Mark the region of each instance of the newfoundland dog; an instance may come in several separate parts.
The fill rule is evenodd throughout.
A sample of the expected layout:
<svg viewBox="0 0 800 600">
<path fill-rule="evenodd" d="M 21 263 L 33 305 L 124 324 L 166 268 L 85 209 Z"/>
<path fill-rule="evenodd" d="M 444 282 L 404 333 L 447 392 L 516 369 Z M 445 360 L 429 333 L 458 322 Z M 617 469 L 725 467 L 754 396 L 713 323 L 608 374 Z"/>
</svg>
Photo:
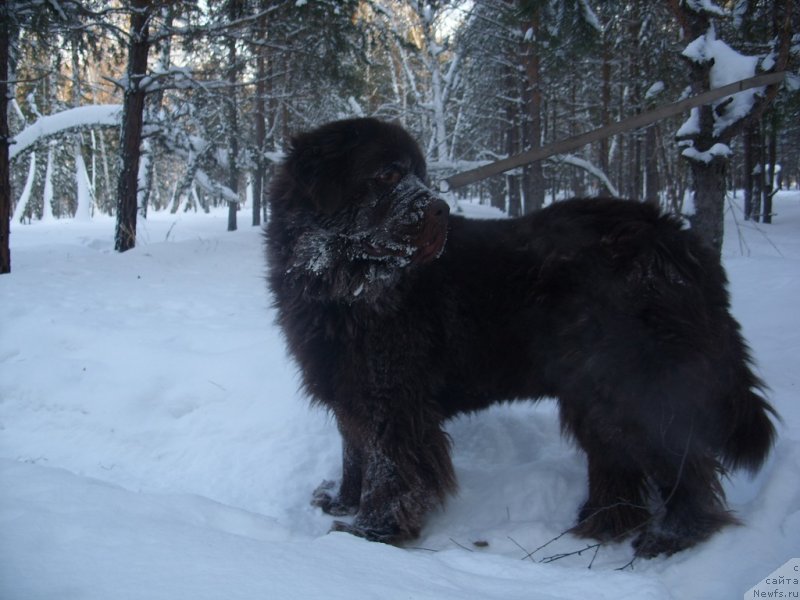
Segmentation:
<svg viewBox="0 0 800 600">
<path fill-rule="evenodd" d="M 729 468 L 759 469 L 774 441 L 773 411 L 762 395 L 737 323 L 730 314 L 725 274 L 717 258 L 675 219 L 642 202 L 574 198 L 521 218 L 480 221 L 449 215 L 449 205 L 426 185 L 426 163 L 416 143 L 402 127 L 370 118 L 334 122 L 296 137 L 272 184 L 266 242 L 270 286 L 288 347 L 301 369 L 304 388 L 313 400 L 333 411 L 343 440 L 343 475 L 338 489 L 323 483 L 313 495 L 313 503 L 332 516 L 355 515 L 350 521 L 334 521 L 333 529 L 384 542 L 399 543 L 418 537 L 426 514 L 457 488 L 444 422 L 452 416 L 514 399 L 557 398 L 563 432 L 575 439 L 588 457 L 588 494 L 571 532 L 610 543 L 631 537 L 637 556 L 668 555 L 695 545 L 735 519 L 726 508 L 720 477 Z"/>
</svg>

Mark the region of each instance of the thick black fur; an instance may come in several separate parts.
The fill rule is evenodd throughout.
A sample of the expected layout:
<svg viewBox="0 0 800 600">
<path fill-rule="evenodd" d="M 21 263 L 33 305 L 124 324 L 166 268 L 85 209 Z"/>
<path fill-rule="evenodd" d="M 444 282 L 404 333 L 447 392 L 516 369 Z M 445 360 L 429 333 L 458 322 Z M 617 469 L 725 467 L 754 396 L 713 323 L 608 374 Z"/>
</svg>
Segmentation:
<svg viewBox="0 0 800 600">
<path fill-rule="evenodd" d="M 447 205 L 425 186 L 425 162 L 414 140 L 399 126 L 369 119 L 333 122 L 296 138 L 271 188 L 267 247 L 269 282 L 289 349 L 300 366 L 306 391 L 335 414 L 344 445 L 343 477 L 337 492 L 327 483 L 316 490 L 313 502 L 332 515 L 356 515 L 351 523 L 336 521 L 334 527 L 369 539 L 399 543 L 418 536 L 426 513 L 456 489 L 449 439 L 441 426 L 451 416 L 506 400 L 554 397 L 559 401 L 562 428 L 588 455 L 589 492 L 572 531 L 578 535 L 611 542 L 631 537 L 638 556 L 670 554 L 696 544 L 736 519 L 727 510 L 719 478 L 726 468 L 759 469 L 774 440 L 773 411 L 764 398 L 736 321 L 730 316 L 725 274 L 717 258 L 675 220 L 647 204 L 606 199 L 570 199 L 520 219 L 481 221 L 449 216 Z"/>
</svg>

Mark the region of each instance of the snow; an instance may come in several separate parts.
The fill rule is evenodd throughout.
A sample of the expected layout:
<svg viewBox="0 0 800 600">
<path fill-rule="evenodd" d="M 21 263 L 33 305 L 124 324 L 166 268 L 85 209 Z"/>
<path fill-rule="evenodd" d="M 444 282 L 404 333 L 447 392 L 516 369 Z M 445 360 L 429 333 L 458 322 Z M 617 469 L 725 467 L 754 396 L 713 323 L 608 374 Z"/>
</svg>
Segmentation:
<svg viewBox="0 0 800 600">
<path fill-rule="evenodd" d="M 77 204 L 75 214 L 75 219 L 90 220 L 93 210 L 93 204 L 92 189 L 80 142 L 77 139 L 74 144 L 75 171 Z"/>
<path fill-rule="evenodd" d="M 604 30 L 596 14 L 589 4 L 587 0 L 580 0 L 580 6 L 584 20 L 599 33 L 603 34 Z"/>
<path fill-rule="evenodd" d="M 686 158 L 708 164 L 716 157 L 722 157 L 724 158 L 729 156 L 733 153 L 728 145 L 720 143 L 716 143 L 706 151 L 699 151 L 693 147 L 688 147 L 683 150 L 681 154 Z"/>
<path fill-rule="evenodd" d="M 44 221 L 50 221 L 53 217 L 53 213 L 52 208 L 54 195 L 53 190 L 52 178 L 53 174 L 54 150 L 54 143 L 50 142 L 48 145 L 48 155 L 43 188 L 42 219 Z"/>
<path fill-rule="evenodd" d="M 121 119 L 122 105 L 89 105 L 69 109 L 47 116 L 38 119 L 15 136 L 9 149 L 9 161 L 43 138 L 56 134 L 67 129 L 84 126 L 118 126 Z"/>
<path fill-rule="evenodd" d="M 720 40 L 713 40 L 709 53 L 715 60 L 710 72 L 710 80 L 711 88 L 718 88 L 745 79 L 755 76 L 758 61 L 758 57 L 741 55 Z M 734 94 L 722 100 L 724 102 L 730 101 L 722 115 L 716 116 L 714 132 L 715 136 L 737 121 L 747 116 L 750 112 L 757 96 L 763 94 L 765 87 L 759 87 Z"/>
<path fill-rule="evenodd" d="M 681 211 L 681 215 L 687 218 L 683 222 L 688 225 L 688 218 L 696 215 L 696 208 L 695 203 L 694 194 L 693 190 L 687 187 L 684 192 L 682 205 Z"/>
<path fill-rule="evenodd" d="M 702 63 L 714 60 L 709 73 L 710 88 L 714 89 L 755 76 L 759 59 L 755 56 L 745 56 L 734 50 L 723 41 L 716 38 L 715 28 L 712 24 L 704 35 L 691 42 L 681 54 L 695 62 Z M 750 113 L 758 95 L 763 94 L 765 88 L 761 86 L 733 94 L 713 103 L 715 118 L 713 136 L 718 136 L 729 127 Z M 726 105 L 720 115 L 716 109 L 722 104 Z"/>
<path fill-rule="evenodd" d="M 529 42 L 534 41 L 535 37 L 534 30 L 533 28 L 528 28 L 525 33 L 523 39 L 525 42 Z"/>
<path fill-rule="evenodd" d="M 126 599 L 396 598 L 437 599 L 651 599 L 738 598 L 800 551 L 800 407 L 795 400 L 800 383 L 800 317 L 796 308 L 800 289 L 800 192 L 779 192 L 775 199 L 775 225 L 743 223 L 739 209 L 728 211 L 724 255 L 731 282 L 733 307 L 784 420 L 773 456 L 758 477 L 735 474 L 724 482 L 730 503 L 746 524 L 728 529 L 698 547 L 669 558 L 641 561 L 619 572 L 633 557 L 629 545 L 608 546 L 551 562 L 541 560 L 585 548 L 587 542 L 565 535 L 525 559 L 525 555 L 569 529 L 586 492 L 585 460 L 570 442 L 561 438 L 553 403 L 503 405 L 449 423 L 461 492 L 431 516 L 414 548 L 399 549 L 327 531 L 332 519 L 309 505 L 311 492 L 322 480 L 339 477 L 340 443 L 334 420 L 301 397 L 295 368 L 287 358 L 266 290 L 260 232 L 253 228 L 227 233 L 225 208 L 210 215 L 151 213 L 138 237 L 139 247 L 124 254 L 113 253 L 114 220 L 106 218 L 12 224 L 13 273 L 0 277 L 4 314 L 0 327 L 0 599 Z M 459 203 L 468 214 L 486 214 L 486 208 Z"/>
<path fill-rule="evenodd" d="M 761 71 L 768 71 L 772 70 L 775 66 L 777 57 L 775 53 L 771 52 L 762 59 L 760 67 Z"/>
<path fill-rule="evenodd" d="M 700 133 L 700 114 L 698 108 L 692 108 L 689 117 L 676 132 L 676 138 L 679 140 L 697 135 Z"/>
<path fill-rule="evenodd" d="M 724 17 L 728 16 L 728 12 L 715 4 L 714 0 L 687 0 L 687 5 L 693 10 L 700 13 L 705 13 L 719 17 Z"/>
<path fill-rule="evenodd" d="M 30 198 L 36 171 L 36 152 L 31 152 L 30 156 L 28 174 L 22 191 L 18 200 L 17 200 L 14 212 L 12 216 L 12 221 L 18 221 L 22 220 Z"/>
<path fill-rule="evenodd" d="M 618 197 L 620 196 L 618 189 L 613 184 L 602 170 L 587 160 L 571 154 L 563 154 L 554 156 L 551 160 L 571 165 L 582 169 L 599 180 L 603 185 L 611 196 Z"/>
<path fill-rule="evenodd" d="M 351 111 L 352 116 L 361 117 L 367 116 L 366 115 L 363 108 L 353 96 L 348 96 L 347 103 Z"/>
<path fill-rule="evenodd" d="M 665 86 L 664 81 L 660 80 L 655 82 L 649 87 L 645 93 L 645 100 L 650 100 L 665 90 Z"/>
</svg>

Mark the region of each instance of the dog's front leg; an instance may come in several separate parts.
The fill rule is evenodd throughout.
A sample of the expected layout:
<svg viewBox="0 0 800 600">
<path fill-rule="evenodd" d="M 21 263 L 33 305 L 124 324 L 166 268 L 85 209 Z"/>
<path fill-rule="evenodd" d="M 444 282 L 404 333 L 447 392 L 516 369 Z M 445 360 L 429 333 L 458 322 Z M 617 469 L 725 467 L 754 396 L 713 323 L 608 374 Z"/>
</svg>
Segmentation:
<svg viewBox="0 0 800 600">
<path fill-rule="evenodd" d="M 449 453 L 449 439 L 441 429 L 439 420 L 432 417 L 429 421 L 418 415 L 409 423 L 402 414 L 396 414 L 387 419 L 373 420 L 361 432 L 369 432 L 361 447 L 361 471 L 360 498 L 358 511 L 352 523 L 336 521 L 332 530 L 344 531 L 375 541 L 398 544 L 418 537 L 426 514 L 445 499 L 446 495 L 455 489 L 455 479 Z"/>
<path fill-rule="evenodd" d="M 360 447 L 352 441 L 342 431 L 342 480 L 337 494 L 331 493 L 335 486 L 335 482 L 326 480 L 315 489 L 312 499 L 312 504 L 321 508 L 325 513 L 335 516 L 353 515 L 358 512 L 362 488 L 363 468 L 363 453 Z"/>
</svg>

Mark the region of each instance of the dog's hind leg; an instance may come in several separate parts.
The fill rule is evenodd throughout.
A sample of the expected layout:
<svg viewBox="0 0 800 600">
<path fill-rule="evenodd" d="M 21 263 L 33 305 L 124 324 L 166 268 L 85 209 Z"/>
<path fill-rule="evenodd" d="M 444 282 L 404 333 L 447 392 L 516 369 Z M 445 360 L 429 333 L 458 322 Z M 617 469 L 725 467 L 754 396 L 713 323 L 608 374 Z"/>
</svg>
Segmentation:
<svg viewBox="0 0 800 600">
<path fill-rule="evenodd" d="M 653 517 L 633 543 L 637 556 L 649 558 L 662 554 L 669 555 L 688 548 L 708 538 L 722 527 L 738 522 L 726 508 L 723 491 L 719 478 L 721 469 L 717 460 L 713 457 L 693 452 L 687 443 L 687 450 L 681 455 L 666 451 L 653 459 L 653 469 L 648 473 L 653 485 L 651 504 Z"/>
<path fill-rule="evenodd" d="M 616 453 L 607 449 L 604 453 L 594 453 L 588 456 L 589 495 L 579 511 L 577 524 L 570 530 L 574 535 L 609 542 L 617 542 L 625 539 L 640 530 L 650 517 L 646 502 L 645 479 L 641 469 L 629 459 L 623 460 L 613 459 L 609 460 L 609 456 Z"/>
<path fill-rule="evenodd" d="M 562 403 L 562 421 L 564 428 L 574 436 L 586 454 L 588 462 L 589 495 L 579 511 L 577 524 L 570 530 L 574 535 L 610 542 L 620 541 L 639 531 L 651 515 L 647 506 L 646 477 L 634 450 L 636 439 L 629 434 L 624 434 L 619 424 L 606 421 L 599 414 L 589 418 L 569 412 Z"/>
<path fill-rule="evenodd" d="M 731 367 L 717 363 L 704 370 L 691 371 L 684 379 L 689 383 L 682 391 L 675 383 L 661 387 L 671 392 L 661 398 L 662 416 L 650 422 L 649 444 L 641 450 L 646 462 L 646 471 L 651 487 L 651 511 L 654 517 L 633 543 L 638 556 L 651 557 L 661 554 L 669 555 L 702 542 L 724 526 L 739 522 L 727 508 L 721 479 L 726 467 L 734 468 L 743 466 L 755 470 L 764 459 L 772 443 L 775 431 L 768 415 L 773 411 L 763 398 L 752 389 L 759 383 L 744 361 L 740 360 Z M 733 382 L 725 395 L 720 393 L 721 382 L 727 379 Z M 694 361 L 694 365 L 702 365 L 702 361 Z M 716 381 L 708 373 L 717 374 Z"/>
</svg>

